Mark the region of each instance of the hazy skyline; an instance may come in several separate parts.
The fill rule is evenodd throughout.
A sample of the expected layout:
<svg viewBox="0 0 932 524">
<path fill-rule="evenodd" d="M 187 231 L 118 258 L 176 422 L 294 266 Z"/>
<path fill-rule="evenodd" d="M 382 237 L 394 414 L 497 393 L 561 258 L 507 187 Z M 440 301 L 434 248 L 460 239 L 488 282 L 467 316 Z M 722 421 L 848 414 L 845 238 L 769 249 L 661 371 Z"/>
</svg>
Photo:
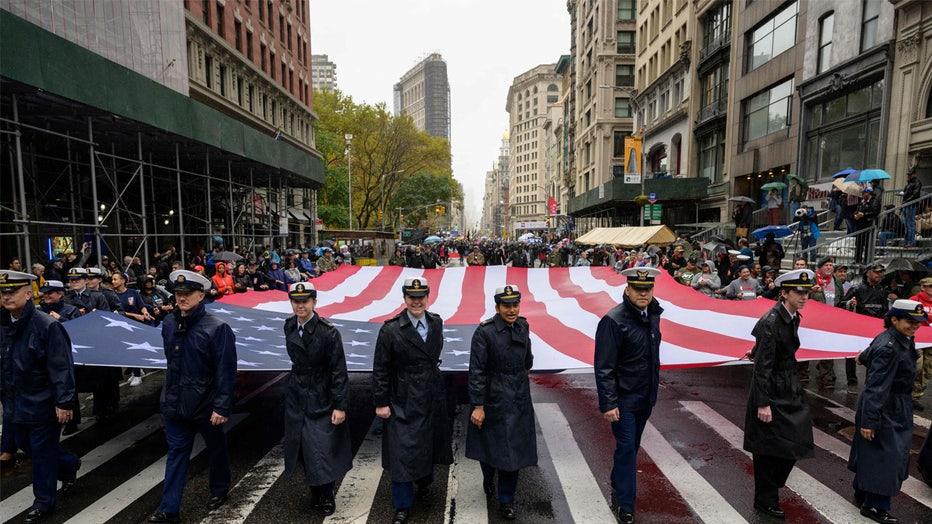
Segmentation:
<svg viewBox="0 0 932 524">
<path fill-rule="evenodd" d="M 480 219 L 485 176 L 497 159 L 502 135 L 508 132 L 508 115 L 505 109 L 507 93 L 514 77 L 540 64 L 555 63 L 561 55 L 569 54 L 570 36 L 569 18 L 565 0 L 510 0 L 502 2 L 483 0 L 310 0 L 311 50 L 312 54 L 327 54 L 336 67 L 338 88 L 358 103 L 385 103 L 389 111 L 393 110 L 392 87 L 407 71 L 432 52 L 440 53 L 447 63 L 451 105 L 451 142 L 453 175 L 464 186 L 467 227 L 475 226 Z"/>
</svg>

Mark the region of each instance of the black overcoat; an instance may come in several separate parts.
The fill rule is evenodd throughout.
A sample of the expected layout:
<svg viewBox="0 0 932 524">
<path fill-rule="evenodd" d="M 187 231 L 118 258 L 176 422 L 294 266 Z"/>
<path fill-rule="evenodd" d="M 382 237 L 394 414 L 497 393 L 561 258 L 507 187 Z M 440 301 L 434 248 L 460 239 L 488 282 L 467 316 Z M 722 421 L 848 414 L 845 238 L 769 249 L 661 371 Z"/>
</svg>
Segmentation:
<svg viewBox="0 0 932 524">
<path fill-rule="evenodd" d="M 902 483 L 909 476 L 909 463 L 910 447 L 913 434 L 913 415 L 911 393 L 915 376 L 918 356 L 914 340 L 906 337 L 891 327 L 876 337 L 868 348 L 859 354 L 858 360 L 867 367 L 865 386 L 858 398 L 854 437 L 850 452 L 848 468 L 858 473 L 858 488 L 865 491 L 886 496 L 894 496 L 899 493 Z M 860 433 L 861 428 L 874 429 L 874 440 L 869 441 L 863 438 Z"/>
<path fill-rule="evenodd" d="M 533 364 L 528 322 L 521 316 L 510 326 L 497 313 L 493 318 L 483 321 L 473 334 L 471 346 L 468 387 L 471 406 L 484 406 L 485 418 L 481 429 L 470 423 L 468 427 L 465 454 L 469 458 L 484 462 L 499 470 L 512 471 L 537 464 L 536 430 L 528 374 Z"/>
<path fill-rule="evenodd" d="M 744 448 L 747 452 L 794 460 L 814 457 L 814 446 L 811 415 L 804 390 L 797 377 L 795 353 L 800 345 L 798 334 L 800 315 L 792 317 L 782 302 L 778 302 L 757 323 L 751 332 L 756 340 L 752 353 L 754 363 L 752 379 L 746 412 L 744 442 Z M 768 423 L 761 422 L 757 415 L 757 408 L 770 405 L 772 412 L 772 421 Z"/>
<path fill-rule="evenodd" d="M 352 468 L 352 453 L 348 423 L 333 425 L 330 418 L 334 409 L 346 411 L 348 403 L 348 377 L 341 335 L 331 322 L 315 314 L 306 324 L 303 336 L 299 336 L 297 318 L 293 316 L 287 319 L 284 326 L 287 350 L 292 362 L 292 369 L 285 386 L 285 430 L 284 439 L 285 473 L 290 478 L 301 457 L 303 462 L 306 484 L 317 486 L 338 480 Z"/>
<path fill-rule="evenodd" d="M 390 470 L 393 482 L 406 482 L 417 480 L 432 473 L 434 464 L 451 464 L 453 460 L 444 382 L 439 366 L 443 342 L 443 323 L 439 315 L 427 312 L 428 328 L 427 341 L 423 341 L 405 310 L 385 322 L 379 333 L 376 345 L 373 369 L 373 394 L 375 407 L 391 406 L 391 417 L 383 421 L 382 462 L 384 468 Z"/>
</svg>

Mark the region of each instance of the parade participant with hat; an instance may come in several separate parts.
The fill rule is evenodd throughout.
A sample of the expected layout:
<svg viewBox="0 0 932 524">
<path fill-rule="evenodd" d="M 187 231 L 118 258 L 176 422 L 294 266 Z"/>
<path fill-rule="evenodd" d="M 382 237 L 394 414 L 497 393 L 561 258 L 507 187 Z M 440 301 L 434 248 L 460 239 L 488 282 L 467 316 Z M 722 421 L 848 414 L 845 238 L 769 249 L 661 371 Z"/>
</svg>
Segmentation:
<svg viewBox="0 0 932 524">
<path fill-rule="evenodd" d="M 923 348 L 917 348 L 921 359 L 917 364 L 917 373 L 912 392 L 913 409 L 917 411 L 924 411 L 924 407 L 919 403 L 925 391 L 930 380 L 932 380 L 932 346 L 928 346 Z M 920 279 L 920 292 L 909 298 L 922 304 L 924 312 L 928 317 L 932 317 L 932 276 Z M 932 325 L 932 321 L 925 321 L 926 326 Z"/>
<path fill-rule="evenodd" d="M 75 307 L 64 302 L 64 297 L 66 290 L 64 285 L 61 281 L 53 280 L 46 280 L 44 285 L 40 289 L 42 300 L 39 306 L 41 310 L 60 322 L 64 322 L 81 316 L 80 311 Z"/>
<path fill-rule="evenodd" d="M 849 289 L 839 306 L 860 314 L 881 318 L 885 316 L 889 304 L 888 297 L 889 292 L 882 282 L 885 267 L 881 264 L 873 264 L 867 268 L 861 283 Z M 845 363 L 848 393 L 856 393 L 858 383 L 855 358 L 847 358 Z"/>
<path fill-rule="evenodd" d="M 231 482 L 230 464 L 226 438 L 222 426 L 231 414 L 237 359 L 234 334 L 230 326 L 206 310 L 202 302 L 212 283 L 205 277 L 187 270 L 175 270 L 169 275 L 174 289 L 176 305 L 172 315 L 162 323 L 162 335 L 167 366 L 160 404 L 164 419 L 168 450 L 162 500 L 156 512 L 147 520 L 151 523 L 175 523 L 180 521 L 179 513 L 187 468 L 196 433 L 200 433 L 204 439 L 209 458 L 209 498 L 206 505 L 209 510 L 216 509 L 225 503 Z"/>
<path fill-rule="evenodd" d="M 885 331 L 874 338 L 869 347 L 858 355 L 857 360 L 867 368 L 865 386 L 858 398 L 854 438 L 851 446 L 848 468 L 856 473 L 853 483 L 855 501 L 860 506 L 862 515 L 882 524 L 897 524 L 898 520 L 890 515 L 891 498 L 898 494 L 904 480 L 909 477 L 909 461 L 913 430 L 913 415 L 911 393 L 916 371 L 917 355 L 914 336 L 922 324 L 930 320 L 919 301 L 901 299 L 895 301 L 885 316 L 884 323 Z"/>
<path fill-rule="evenodd" d="M 87 273 L 87 289 L 92 292 L 99 292 L 104 296 L 107 302 L 109 311 L 123 315 L 125 312 L 118 296 L 111 290 L 101 285 L 105 277 L 100 269 L 96 267 L 90 267 L 86 269 Z"/>
<path fill-rule="evenodd" d="M 623 302 L 612 309 L 599 321 L 595 337 L 594 369 L 599 401 L 599 409 L 605 419 L 610 422 L 616 445 L 611 477 L 618 521 L 622 523 L 633 523 L 636 493 L 636 457 L 643 431 L 657 399 L 660 363 L 659 352 L 661 338 L 660 319 L 663 309 L 653 295 L 654 283 L 660 271 L 654 268 L 629 268 L 620 273 L 627 278 Z"/>
<path fill-rule="evenodd" d="M 76 401 L 76 396 L 70 338 L 61 323 L 34 307 L 31 284 L 36 275 L 0 269 L 0 300 L 4 309 L 0 312 L 0 379 L 4 421 L 11 423 L 16 442 L 32 460 L 34 502 L 25 519 L 28 524 L 44 521 L 55 509 L 58 479 L 63 482 L 62 495 L 73 491 L 80 460 L 66 452 L 59 443 L 60 425 L 70 421 Z"/>
<path fill-rule="evenodd" d="M 841 303 L 843 295 L 843 284 L 834 274 L 834 261 L 829 255 L 818 260 L 815 274 L 816 278 L 809 299 L 835 307 Z M 836 380 L 836 375 L 834 369 L 835 361 L 831 359 L 818 360 L 816 366 L 820 387 L 833 390 Z M 809 382 L 809 362 L 799 362 L 800 382 Z"/>
<path fill-rule="evenodd" d="M 331 322 L 316 314 L 317 292 L 311 283 L 298 282 L 291 284 L 288 294 L 294 315 L 285 320 L 284 328 L 286 347 L 293 365 L 285 386 L 285 425 L 284 448 L 285 475 L 290 477 L 299 466 L 303 470 L 306 484 L 311 487 L 312 506 L 327 516 L 335 512 L 334 489 L 335 481 L 343 477 L 352 467 L 352 455 L 349 428 L 345 421 L 349 389 L 346 363 L 341 335 Z"/>
<path fill-rule="evenodd" d="M 385 322 L 379 333 L 375 349 L 373 371 L 373 393 L 376 415 L 383 419 L 382 465 L 384 469 L 390 470 L 392 485 L 393 524 L 400 524 L 406 521 L 414 499 L 414 482 L 419 486 L 421 499 L 430 496 L 435 464 L 451 464 L 453 460 L 447 413 L 445 383 L 439 367 L 443 341 L 443 322 L 439 315 L 428 312 L 429 284 L 424 277 L 405 278 L 402 289 L 406 309 Z"/>
<path fill-rule="evenodd" d="M 77 391 L 82 393 L 93 392 L 93 413 L 98 420 L 104 422 L 109 421 L 116 412 L 119 404 L 119 383 L 122 377 L 120 368 L 99 366 L 82 366 L 75 367 L 75 379 Z M 107 299 L 101 292 L 89 289 L 89 270 L 79 267 L 72 267 L 67 274 L 70 290 L 64 297 L 65 302 L 79 309 L 83 315 L 96 311 L 108 312 L 113 311 Z M 80 403 L 74 405 L 73 417 L 65 424 L 62 434 L 66 436 L 75 433 L 82 422 Z M 93 268 L 99 273 L 100 269 Z"/>
<path fill-rule="evenodd" d="M 814 449 L 811 414 L 797 375 L 795 354 L 799 347 L 798 329 L 801 317 L 799 311 L 805 306 L 815 280 L 815 274 L 806 268 L 785 273 L 774 281 L 780 292 L 779 300 L 757 323 L 751 333 L 757 342 L 747 356 L 754 363 L 745 421 L 744 449 L 753 454 L 755 488 L 754 509 L 767 515 L 782 519 L 786 516 L 779 503 L 779 488 L 784 485 L 797 460 L 814 456 Z"/>
<path fill-rule="evenodd" d="M 536 431 L 528 374 L 533 364 L 528 320 L 520 316 L 521 293 L 517 286 L 509 284 L 496 289 L 494 295 L 496 316 L 482 321 L 472 337 L 468 384 L 469 398 L 472 409 L 466 442 L 466 457 L 480 461 L 485 492 L 489 495 L 495 494 L 495 477 L 498 472 L 498 485 L 497 494 L 502 517 L 509 521 L 517 518 L 514 503 L 519 470 L 537 464 Z"/>
<path fill-rule="evenodd" d="M 879 198 L 874 198 L 874 189 L 869 185 L 863 188 L 862 198 L 858 203 L 853 216 L 855 223 L 855 232 L 864 231 L 874 225 L 881 210 Z M 869 243 L 873 242 L 872 234 L 861 233 L 856 236 L 855 255 L 854 263 L 859 264 L 863 264 L 867 262 L 867 247 Z"/>
<path fill-rule="evenodd" d="M 328 247 L 324 247 L 322 256 L 316 261 L 316 270 L 318 275 L 335 270 L 336 268 L 336 263 L 333 257 L 333 250 Z"/>
</svg>

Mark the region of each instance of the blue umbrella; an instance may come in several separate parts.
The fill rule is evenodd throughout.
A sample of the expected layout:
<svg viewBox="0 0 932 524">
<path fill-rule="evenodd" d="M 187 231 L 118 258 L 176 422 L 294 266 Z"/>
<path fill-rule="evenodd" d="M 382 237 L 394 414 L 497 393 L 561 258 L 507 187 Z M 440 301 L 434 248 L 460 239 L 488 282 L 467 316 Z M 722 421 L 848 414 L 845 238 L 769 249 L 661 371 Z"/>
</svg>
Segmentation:
<svg viewBox="0 0 932 524">
<path fill-rule="evenodd" d="M 868 182 L 873 180 L 890 179 L 891 177 L 885 170 L 881 169 L 865 169 L 860 172 L 860 175 L 857 181 L 862 182 Z"/>
<path fill-rule="evenodd" d="M 856 170 L 852 168 L 847 168 L 832 175 L 832 178 L 846 177 L 854 173 L 858 173 L 858 170 Z"/>
<path fill-rule="evenodd" d="M 793 230 L 784 225 L 772 226 L 772 225 L 756 229 L 751 233 L 754 238 L 758 240 L 764 239 L 768 234 L 772 233 L 775 238 L 782 238 L 793 235 Z"/>
<path fill-rule="evenodd" d="M 442 242 L 442 239 L 437 236 L 433 235 L 426 238 L 425 238 L 423 242 L 426 243 L 435 243 Z"/>
</svg>

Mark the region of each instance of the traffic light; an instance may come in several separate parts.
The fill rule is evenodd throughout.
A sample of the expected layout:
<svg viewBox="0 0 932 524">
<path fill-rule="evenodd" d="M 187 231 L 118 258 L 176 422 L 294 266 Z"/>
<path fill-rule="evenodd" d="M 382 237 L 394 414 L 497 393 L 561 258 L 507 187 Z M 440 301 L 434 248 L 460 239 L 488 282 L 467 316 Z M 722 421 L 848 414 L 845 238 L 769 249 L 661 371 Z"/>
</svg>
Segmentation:
<svg viewBox="0 0 932 524">
<path fill-rule="evenodd" d="M 549 217 L 546 218 L 546 223 L 548 227 L 549 229 L 551 225 L 551 218 Z"/>
<path fill-rule="evenodd" d="M 380 209 L 378 212 L 378 219 L 381 221 L 383 218 L 383 213 Z"/>
</svg>

